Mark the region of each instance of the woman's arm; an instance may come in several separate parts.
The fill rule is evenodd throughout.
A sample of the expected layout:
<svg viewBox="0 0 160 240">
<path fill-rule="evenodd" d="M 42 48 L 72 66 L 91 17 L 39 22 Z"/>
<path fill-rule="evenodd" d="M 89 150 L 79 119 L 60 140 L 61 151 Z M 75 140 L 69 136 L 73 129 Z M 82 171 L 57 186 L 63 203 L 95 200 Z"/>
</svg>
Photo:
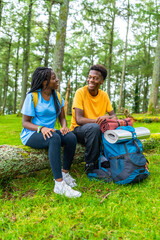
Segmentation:
<svg viewBox="0 0 160 240">
<path fill-rule="evenodd" d="M 23 115 L 22 120 L 22 124 L 24 128 L 34 131 L 37 131 L 39 126 L 40 125 L 36 125 L 31 122 L 32 117 L 25 115 Z"/>
<path fill-rule="evenodd" d="M 60 130 L 63 135 L 67 134 L 70 130 L 67 126 L 67 122 L 65 116 L 64 107 L 62 107 L 61 110 L 59 117 L 59 120 L 62 127 Z"/>
<path fill-rule="evenodd" d="M 40 125 L 36 125 L 31 122 L 32 117 L 25 115 L 23 115 L 22 120 L 22 124 L 24 128 L 34 131 L 37 131 L 39 126 Z M 46 141 L 46 137 L 50 138 L 52 136 L 52 132 L 55 132 L 55 130 L 51 128 L 48 128 L 44 126 L 42 126 L 42 129 L 41 127 L 40 132 L 42 132 L 44 138 Z"/>
</svg>

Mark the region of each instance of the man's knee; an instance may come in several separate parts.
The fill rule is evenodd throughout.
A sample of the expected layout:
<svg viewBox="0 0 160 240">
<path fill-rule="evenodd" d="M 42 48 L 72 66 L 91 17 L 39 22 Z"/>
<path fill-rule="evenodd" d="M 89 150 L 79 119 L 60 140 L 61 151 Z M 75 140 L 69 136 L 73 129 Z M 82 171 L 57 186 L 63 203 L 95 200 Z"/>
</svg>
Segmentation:
<svg viewBox="0 0 160 240">
<path fill-rule="evenodd" d="M 88 125 L 86 129 L 86 134 L 91 134 L 97 136 L 97 137 L 101 135 L 100 125 L 96 123 L 92 123 L 88 124 Z"/>
</svg>

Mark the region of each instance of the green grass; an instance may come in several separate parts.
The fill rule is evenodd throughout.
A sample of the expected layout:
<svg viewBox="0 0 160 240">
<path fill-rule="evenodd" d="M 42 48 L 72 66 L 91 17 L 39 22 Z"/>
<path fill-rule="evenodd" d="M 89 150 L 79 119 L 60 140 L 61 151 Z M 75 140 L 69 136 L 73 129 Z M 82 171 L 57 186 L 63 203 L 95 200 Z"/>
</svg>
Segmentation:
<svg viewBox="0 0 160 240">
<path fill-rule="evenodd" d="M 100 181 L 89 181 L 84 172 L 84 162 L 80 162 L 72 165 L 71 174 L 76 178 L 78 185 L 76 189 L 82 191 L 82 197 L 78 199 L 70 199 L 54 194 L 53 191 L 54 183 L 51 170 L 44 170 L 20 177 L 16 179 L 11 179 L 7 181 L 2 181 L 0 187 L 0 239 L 4 240 L 37 239 L 76 240 L 96 239 L 101 240 L 105 239 L 120 240 L 142 240 L 160 239 L 160 176 L 159 172 L 160 166 L 160 146 L 150 152 L 147 152 L 150 163 L 149 167 L 150 171 L 150 176 L 142 183 L 132 185 L 120 186 L 113 183 L 104 183 Z M 21 118 L 17 118 L 14 114 L 10 116 L 0 116 L 0 144 L 13 144 L 11 145 L 21 144 L 19 137 L 21 129 Z M 150 130 L 154 132 L 159 131 L 160 123 L 152 123 L 147 125 Z"/>
</svg>

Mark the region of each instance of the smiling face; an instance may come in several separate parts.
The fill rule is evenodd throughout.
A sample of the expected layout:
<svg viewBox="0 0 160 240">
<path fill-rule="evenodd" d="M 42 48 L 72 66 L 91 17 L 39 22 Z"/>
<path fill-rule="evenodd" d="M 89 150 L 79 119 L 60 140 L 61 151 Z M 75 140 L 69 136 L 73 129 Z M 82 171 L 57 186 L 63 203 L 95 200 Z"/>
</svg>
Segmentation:
<svg viewBox="0 0 160 240">
<path fill-rule="evenodd" d="M 47 89 L 55 90 L 58 89 L 59 83 L 59 81 L 56 77 L 56 75 L 53 71 L 52 69 L 51 74 L 51 78 L 49 83 L 47 87 L 48 88 L 46 88 L 47 82 L 47 81 L 46 79 L 43 83 L 43 89 Z"/>
<path fill-rule="evenodd" d="M 50 83 L 49 84 L 52 89 L 57 89 L 59 85 L 59 81 L 56 77 L 56 74 L 52 71 L 51 72 L 51 76 Z"/>
<path fill-rule="evenodd" d="M 88 91 L 89 91 L 91 95 L 96 96 L 98 93 L 98 89 L 99 89 L 101 84 L 103 84 L 104 80 L 102 75 L 101 72 L 94 70 L 90 70 L 89 75 L 87 80 L 88 86 Z"/>
</svg>

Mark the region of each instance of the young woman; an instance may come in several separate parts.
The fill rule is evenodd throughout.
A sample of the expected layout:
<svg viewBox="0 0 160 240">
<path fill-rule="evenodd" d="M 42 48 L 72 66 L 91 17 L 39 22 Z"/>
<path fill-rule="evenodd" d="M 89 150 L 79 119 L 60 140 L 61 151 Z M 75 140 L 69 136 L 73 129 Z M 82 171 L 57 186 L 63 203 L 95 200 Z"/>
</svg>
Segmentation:
<svg viewBox="0 0 160 240">
<path fill-rule="evenodd" d="M 80 197 L 81 193 L 77 191 L 71 188 L 77 185 L 75 179 L 72 178 L 69 173 L 76 147 L 76 137 L 67 127 L 67 123 L 65 118 L 64 107 L 64 101 L 61 95 L 61 102 L 59 99 L 57 94 L 55 90 L 58 88 L 58 80 L 56 77 L 56 75 L 51 68 L 42 67 L 38 67 L 33 74 L 31 84 L 31 88 L 29 92 L 26 97 L 22 110 L 23 118 L 22 122 L 23 126 L 23 129 L 21 133 L 21 139 L 23 144 L 37 149 L 48 148 L 48 154 L 50 163 L 55 181 L 54 192 L 69 197 Z M 59 131 L 54 129 L 57 116 L 62 127 Z M 61 146 L 64 146 L 63 161 L 63 168 L 61 171 Z M 33 98 L 36 91 L 39 96 L 36 107 Z"/>
</svg>

